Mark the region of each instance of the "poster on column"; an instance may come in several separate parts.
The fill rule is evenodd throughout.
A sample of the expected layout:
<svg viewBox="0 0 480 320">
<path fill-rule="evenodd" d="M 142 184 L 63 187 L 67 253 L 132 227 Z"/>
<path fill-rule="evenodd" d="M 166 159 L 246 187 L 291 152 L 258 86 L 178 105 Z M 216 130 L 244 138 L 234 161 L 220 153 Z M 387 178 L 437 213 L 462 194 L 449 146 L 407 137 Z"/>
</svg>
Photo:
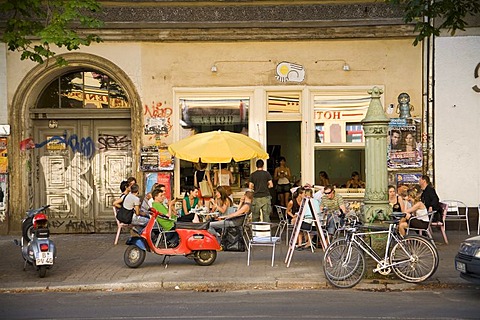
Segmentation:
<svg viewBox="0 0 480 320">
<path fill-rule="evenodd" d="M 396 173 L 396 180 L 397 188 L 401 185 L 414 186 L 419 184 L 419 179 L 421 178 L 422 174 L 423 173 L 417 172 L 413 173 L 413 172 L 409 173 Z"/>
<path fill-rule="evenodd" d="M 5 137 L 1 137 L 0 140 L 0 173 L 7 173 L 8 171 L 8 167 L 7 148 L 7 138 Z"/>
<path fill-rule="evenodd" d="M 145 193 L 150 192 L 154 184 L 156 183 L 165 185 L 166 192 L 165 195 L 167 199 L 171 199 L 171 192 L 173 173 L 171 172 L 151 172 L 153 173 L 148 173 L 146 174 Z"/>
<path fill-rule="evenodd" d="M 387 164 L 389 169 L 416 168 L 422 168 L 423 156 L 420 122 L 419 119 L 407 119 L 397 118 L 395 119 L 391 119 L 389 126 L 389 140 L 388 147 Z"/>
</svg>

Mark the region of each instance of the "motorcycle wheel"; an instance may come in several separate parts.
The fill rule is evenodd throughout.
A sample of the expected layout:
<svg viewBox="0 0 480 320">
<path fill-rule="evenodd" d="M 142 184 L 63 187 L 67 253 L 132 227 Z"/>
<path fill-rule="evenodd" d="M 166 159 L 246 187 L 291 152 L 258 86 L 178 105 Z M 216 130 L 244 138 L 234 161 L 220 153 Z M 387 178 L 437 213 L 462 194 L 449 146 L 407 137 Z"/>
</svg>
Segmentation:
<svg viewBox="0 0 480 320">
<path fill-rule="evenodd" d="M 213 264 L 216 259 L 218 253 L 214 250 L 202 250 L 200 251 L 196 251 L 194 257 L 195 262 L 199 265 L 204 266 L 208 266 L 212 264 Z"/>
<path fill-rule="evenodd" d="M 128 246 L 124 254 L 124 261 L 127 266 L 131 268 L 136 268 L 140 266 L 144 261 L 146 256 L 146 252 L 135 245 L 132 245 Z"/>
<path fill-rule="evenodd" d="M 46 276 L 47 266 L 43 265 L 39 266 L 38 265 L 38 270 L 39 276 L 40 278 L 44 278 Z"/>
<path fill-rule="evenodd" d="M 33 236 L 33 218 L 28 218 L 22 225 L 22 235 L 25 243 L 26 243 L 30 242 Z"/>
</svg>

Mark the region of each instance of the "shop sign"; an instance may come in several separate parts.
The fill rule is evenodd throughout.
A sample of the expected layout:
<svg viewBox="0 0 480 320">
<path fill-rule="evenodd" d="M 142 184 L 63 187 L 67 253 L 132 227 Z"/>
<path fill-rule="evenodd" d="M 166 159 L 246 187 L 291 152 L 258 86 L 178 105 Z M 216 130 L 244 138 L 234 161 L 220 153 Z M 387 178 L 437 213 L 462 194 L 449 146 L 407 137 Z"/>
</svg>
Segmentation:
<svg viewBox="0 0 480 320">
<path fill-rule="evenodd" d="M 363 110 L 324 110 L 315 109 L 314 116 L 315 122 L 323 122 L 328 120 L 331 121 L 339 120 L 351 122 L 359 122 L 365 117 L 367 109 Z"/>
</svg>

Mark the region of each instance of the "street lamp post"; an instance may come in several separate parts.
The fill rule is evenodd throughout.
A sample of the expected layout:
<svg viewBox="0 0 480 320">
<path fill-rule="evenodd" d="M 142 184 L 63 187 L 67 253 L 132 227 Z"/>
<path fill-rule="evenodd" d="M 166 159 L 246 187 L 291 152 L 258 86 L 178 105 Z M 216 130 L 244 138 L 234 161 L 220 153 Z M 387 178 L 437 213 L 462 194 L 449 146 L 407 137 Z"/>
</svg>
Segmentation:
<svg viewBox="0 0 480 320">
<path fill-rule="evenodd" d="M 388 202 L 387 149 L 387 135 L 389 119 L 385 114 L 384 110 L 380 101 L 380 97 L 383 92 L 381 88 L 375 87 L 367 92 L 371 95 L 371 99 L 367 113 L 365 117 L 362 121 L 363 128 L 365 135 L 365 163 L 366 185 L 364 201 L 364 216 L 366 221 L 371 222 L 378 219 L 382 220 L 391 213 L 391 208 Z"/>
</svg>

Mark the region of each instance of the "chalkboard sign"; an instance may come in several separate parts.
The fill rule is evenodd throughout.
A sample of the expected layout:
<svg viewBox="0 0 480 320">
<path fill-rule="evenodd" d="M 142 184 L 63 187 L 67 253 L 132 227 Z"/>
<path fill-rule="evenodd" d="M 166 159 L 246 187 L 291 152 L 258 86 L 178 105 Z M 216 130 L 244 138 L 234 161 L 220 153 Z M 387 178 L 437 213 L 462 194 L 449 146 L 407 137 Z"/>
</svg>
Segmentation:
<svg viewBox="0 0 480 320">
<path fill-rule="evenodd" d="M 307 205 L 310 210 L 314 219 L 313 223 L 315 223 L 318 234 L 321 239 L 321 245 L 324 252 L 328 245 L 328 239 L 325 235 L 318 215 L 319 213 L 314 210 L 312 203 L 313 199 L 309 197 L 305 197 L 302 201 L 298 214 L 298 216 L 296 220 L 292 231 L 292 235 L 290 239 L 289 246 L 286 258 L 284 263 L 287 263 L 287 267 L 289 267 L 293 254 L 295 250 L 295 246 L 300 232 L 300 228 L 304 220 L 305 212 Z"/>
</svg>

